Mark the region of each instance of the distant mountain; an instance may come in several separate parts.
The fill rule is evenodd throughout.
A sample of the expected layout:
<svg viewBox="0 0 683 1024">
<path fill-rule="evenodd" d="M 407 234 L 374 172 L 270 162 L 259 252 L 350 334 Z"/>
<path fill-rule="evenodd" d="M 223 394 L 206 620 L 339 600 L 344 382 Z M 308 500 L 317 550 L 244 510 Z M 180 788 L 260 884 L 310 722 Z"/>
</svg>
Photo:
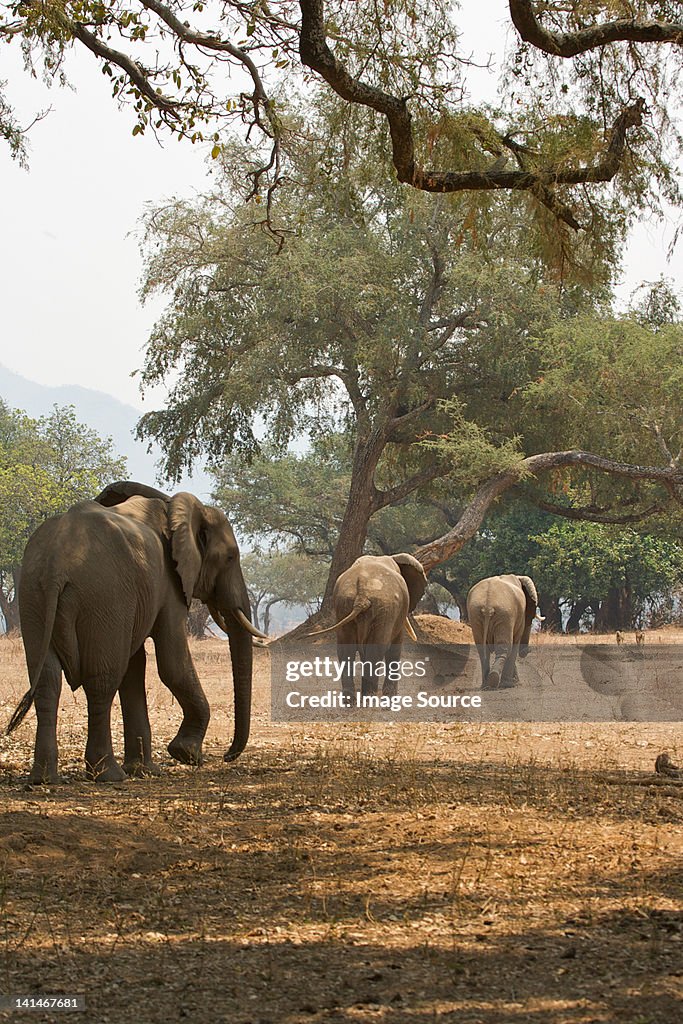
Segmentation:
<svg viewBox="0 0 683 1024">
<path fill-rule="evenodd" d="M 59 386 L 45 386 L 29 380 L 0 365 L 0 396 L 10 407 L 22 409 L 30 416 L 37 417 L 50 414 L 54 405 L 74 405 L 78 419 L 97 431 L 102 436 L 112 438 L 116 453 L 127 457 L 128 478 L 155 485 L 157 477 L 155 465 L 161 454 L 155 445 L 151 454 L 147 452 L 147 445 L 134 437 L 135 426 L 140 416 L 140 411 L 105 393 L 75 385 Z M 212 483 L 208 475 L 201 471 L 168 488 L 176 491 L 189 490 L 204 499 L 208 498 Z"/>
</svg>

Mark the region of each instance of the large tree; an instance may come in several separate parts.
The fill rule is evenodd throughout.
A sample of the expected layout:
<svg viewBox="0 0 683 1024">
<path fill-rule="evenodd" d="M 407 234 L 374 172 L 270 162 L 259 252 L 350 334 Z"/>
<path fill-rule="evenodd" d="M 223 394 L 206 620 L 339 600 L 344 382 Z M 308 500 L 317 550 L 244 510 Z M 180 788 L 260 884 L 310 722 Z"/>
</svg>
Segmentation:
<svg viewBox="0 0 683 1024">
<path fill-rule="evenodd" d="M 0 40 L 22 46 L 28 71 L 42 70 L 47 80 L 66 80 L 69 53 L 76 47 L 92 56 L 111 79 L 114 98 L 134 109 L 134 133 L 166 130 L 195 141 L 210 138 L 218 150 L 226 122 L 238 121 L 264 141 L 259 159 L 251 165 L 252 195 L 269 195 L 288 176 L 286 153 L 292 137 L 280 106 L 281 96 L 322 81 L 348 104 L 365 110 L 399 181 L 428 192 L 505 191 L 526 195 L 565 230 L 601 226 L 603 215 L 616 216 L 653 199 L 652 182 L 668 197 L 678 197 L 670 168 L 678 143 L 671 87 L 680 69 L 682 27 L 677 6 L 664 0 L 588 0 L 582 4 L 508 0 L 514 43 L 499 109 L 487 108 L 468 96 L 467 70 L 473 56 L 459 44 L 459 8 L 448 0 L 272 0 L 268 3 L 239 0 L 119 0 L 17 0 L 0 6 Z M 22 154 L 23 134 L 6 98 L 0 93 L 0 130 L 18 156 Z M 620 175 L 616 196 L 607 185 Z M 385 173 L 378 159 L 377 178 Z"/>
<path fill-rule="evenodd" d="M 0 609 L 8 631 L 19 627 L 17 591 L 24 548 L 29 537 L 44 519 L 64 511 L 74 503 L 95 496 L 108 482 L 126 475 L 126 460 L 115 454 L 111 438 L 103 439 L 92 429 L 77 421 L 73 407 L 55 407 L 49 416 L 33 419 L 20 411 L 12 409 L 0 398 Z"/>
<path fill-rule="evenodd" d="M 639 306 L 626 317 L 578 315 L 556 323 L 539 340 L 539 361 L 534 375 L 516 393 L 515 403 L 489 406 L 488 422 L 495 430 L 518 429 L 526 453 L 514 467 L 481 481 L 449 532 L 420 548 L 417 554 L 428 567 L 451 558 L 476 532 L 493 504 L 505 493 L 522 485 L 539 508 L 569 519 L 624 526 L 658 521 L 667 523 L 671 534 L 680 529 L 683 493 L 683 324 L 678 318 L 676 301 L 661 304 L 667 290 L 660 283 L 646 293 Z M 430 442 L 447 457 L 457 458 L 462 442 L 457 430 Z"/>
<path fill-rule="evenodd" d="M 170 305 L 153 330 L 142 375 L 143 385 L 156 384 L 178 370 L 166 408 L 142 417 L 141 432 L 159 442 L 166 454 L 164 473 L 175 477 L 202 452 L 217 466 L 232 452 L 246 461 L 258 452 L 263 431 L 281 451 L 302 430 L 322 437 L 336 430 L 345 438 L 350 466 L 349 484 L 331 567 L 330 584 L 362 551 L 371 517 L 445 474 L 454 477 L 452 458 L 420 444 L 426 434 L 459 422 L 461 474 L 470 475 L 469 462 L 488 475 L 518 463 L 517 443 L 508 428 L 494 437 L 464 413 L 469 398 L 485 420 L 484 401 L 496 404 L 500 392 L 527 382 L 539 358 L 531 336 L 549 328 L 558 316 L 597 301 L 586 289 L 544 281 L 542 255 L 522 219 L 502 206 L 474 232 L 469 205 L 454 198 L 408 195 L 392 182 L 373 187 L 367 177 L 367 153 L 352 151 L 353 137 L 339 133 L 323 183 L 318 174 L 319 161 L 304 140 L 298 157 L 296 182 L 275 200 L 282 222 L 289 225 L 286 244 L 280 248 L 267 233 L 250 229 L 252 211 L 235 196 L 230 161 L 215 193 L 195 203 L 176 202 L 153 211 L 146 217 L 146 295 L 158 289 L 170 296 Z M 593 250 L 585 245 L 581 260 L 605 271 Z"/>
<path fill-rule="evenodd" d="M 152 332 L 142 382 L 153 385 L 176 373 L 166 409 L 145 415 L 140 430 L 159 441 L 166 454 L 165 472 L 173 477 L 202 452 L 217 466 L 231 453 L 246 462 L 259 452 L 264 431 L 280 452 L 302 430 L 324 439 L 334 430 L 346 441 L 351 474 L 325 598 L 338 575 L 362 552 L 371 518 L 429 486 L 460 515 L 448 536 L 426 543 L 418 553 L 428 567 L 451 557 L 478 529 L 492 502 L 509 488 L 541 476 L 539 502 L 548 505 L 570 469 L 574 486 L 582 488 L 578 506 L 567 510 L 555 500 L 559 514 L 633 521 L 660 511 L 680 494 L 680 325 L 612 317 L 607 302 L 611 251 L 584 243 L 571 275 L 557 278 L 544 269 L 543 240 L 500 198 L 474 227 L 471 206 L 459 197 L 419 197 L 390 183 L 372 184 L 366 150 L 353 147 L 354 135 L 340 130 L 326 155 L 324 178 L 304 136 L 299 150 L 296 181 L 273 201 L 288 232 L 284 247 L 252 225 L 252 213 L 234 192 L 240 153 L 226 160 L 215 192 L 194 203 L 172 203 L 149 213 L 146 222 L 146 294 L 158 289 L 171 297 L 169 307 Z M 334 105 L 314 115 L 333 121 Z M 610 481 L 606 493 L 595 471 Z"/>
</svg>

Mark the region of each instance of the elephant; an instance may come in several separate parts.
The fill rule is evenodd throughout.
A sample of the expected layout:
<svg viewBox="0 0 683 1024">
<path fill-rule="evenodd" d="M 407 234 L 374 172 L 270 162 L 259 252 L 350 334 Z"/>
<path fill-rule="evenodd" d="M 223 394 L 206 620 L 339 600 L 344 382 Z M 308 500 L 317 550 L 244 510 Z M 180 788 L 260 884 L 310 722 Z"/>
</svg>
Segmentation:
<svg viewBox="0 0 683 1024">
<path fill-rule="evenodd" d="M 234 737 L 225 759 L 237 759 L 247 742 L 251 724 L 252 636 L 264 636 L 251 625 L 249 600 L 240 567 L 238 545 L 224 512 L 206 505 L 185 491 L 171 497 L 144 484 L 124 480 L 108 486 L 93 501 L 85 501 L 41 524 L 28 541 L 23 560 L 19 597 L 20 615 L 30 686 L 10 720 L 7 733 L 15 729 L 35 702 L 37 718 L 34 763 L 28 780 L 32 783 L 57 781 L 57 715 L 63 672 L 72 689 L 83 687 L 87 701 L 88 725 L 85 757 L 87 778 L 114 783 L 130 775 L 159 774 L 151 756 L 151 733 L 145 691 L 145 638 L 153 638 L 159 674 L 183 710 L 182 724 L 167 750 L 177 761 L 200 765 L 210 711 L 189 651 L 186 628 L 188 608 L 193 596 L 206 603 L 217 624 L 228 634 L 233 670 L 235 714 Z M 124 761 L 122 769 L 113 755 L 110 722 L 112 700 L 119 691 L 124 731 Z"/>
<path fill-rule="evenodd" d="M 518 682 L 516 664 L 517 656 L 524 658 L 528 652 L 528 648 L 531 626 L 535 618 L 542 621 L 543 617 L 536 614 L 538 599 L 536 588 L 530 577 L 509 574 L 483 579 L 472 587 L 467 596 L 467 614 L 481 662 L 483 689 L 511 688 Z M 494 656 L 493 664 L 489 665 L 492 648 Z"/>
<path fill-rule="evenodd" d="M 336 630 L 338 659 L 343 664 L 342 691 L 346 699 L 346 706 L 352 706 L 355 693 L 353 668 L 356 651 L 364 662 L 361 689 L 362 695 L 376 694 L 378 687 L 377 663 L 384 661 L 385 670 L 382 694 L 389 697 L 397 693 L 396 672 L 389 673 L 389 664 L 400 659 L 404 627 L 414 641 L 416 637 L 407 618 L 424 594 L 427 584 L 424 568 L 416 558 L 406 552 L 389 556 L 361 556 L 337 578 L 333 592 L 333 605 L 337 621 L 331 626 L 310 635 L 319 635 Z"/>
</svg>

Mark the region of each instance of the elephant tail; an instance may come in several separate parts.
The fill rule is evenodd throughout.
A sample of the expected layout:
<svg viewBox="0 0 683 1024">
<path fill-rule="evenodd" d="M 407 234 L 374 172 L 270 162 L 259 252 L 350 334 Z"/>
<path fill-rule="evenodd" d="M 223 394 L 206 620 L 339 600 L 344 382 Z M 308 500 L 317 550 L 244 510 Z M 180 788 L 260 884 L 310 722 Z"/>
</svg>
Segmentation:
<svg viewBox="0 0 683 1024">
<path fill-rule="evenodd" d="M 333 631 L 346 624 L 354 620 L 371 606 L 371 600 L 366 597 L 356 597 L 353 608 L 350 613 L 340 620 L 330 626 L 320 630 L 315 630 L 308 634 L 310 636 L 318 636 Z"/>
<path fill-rule="evenodd" d="M 52 636 L 58 601 L 61 591 L 60 587 L 52 587 L 48 593 L 47 598 L 44 617 L 44 630 L 38 657 L 33 669 L 29 674 L 30 686 L 21 699 L 10 719 L 6 729 L 7 736 L 16 729 L 23 720 L 33 704 L 36 689 L 44 666 Z"/>
<path fill-rule="evenodd" d="M 491 642 L 491 638 L 489 636 L 489 632 L 490 620 L 493 613 L 493 609 L 489 603 L 483 609 L 483 623 L 482 644 L 485 651 Z"/>
</svg>

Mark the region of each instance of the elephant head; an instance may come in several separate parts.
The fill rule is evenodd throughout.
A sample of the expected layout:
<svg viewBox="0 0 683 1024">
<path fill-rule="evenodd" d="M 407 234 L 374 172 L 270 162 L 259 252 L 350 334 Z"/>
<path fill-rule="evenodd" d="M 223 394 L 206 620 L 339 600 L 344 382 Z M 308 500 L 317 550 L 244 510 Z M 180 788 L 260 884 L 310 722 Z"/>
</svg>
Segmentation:
<svg viewBox="0 0 683 1024">
<path fill-rule="evenodd" d="M 538 597 L 536 588 L 532 579 L 527 576 L 518 576 L 519 582 L 524 592 L 526 600 L 524 631 L 520 643 L 520 657 L 525 657 L 528 652 L 528 647 L 530 636 L 531 626 L 536 616 L 536 611 L 538 603 Z"/>
<path fill-rule="evenodd" d="M 188 608 L 194 596 L 206 604 L 218 626 L 227 634 L 231 653 L 234 689 L 235 727 L 233 742 L 225 756 L 226 760 L 235 760 L 247 744 L 250 725 L 252 666 L 252 636 L 264 637 L 250 622 L 250 604 L 240 566 L 239 549 L 231 527 L 224 513 L 218 509 L 204 504 L 191 493 L 182 492 L 170 497 L 145 485 L 128 481 L 110 485 L 95 499 L 101 504 L 112 506 L 120 503 L 135 495 L 167 501 L 168 537 L 184 600 Z"/>
<path fill-rule="evenodd" d="M 405 553 L 400 553 L 391 556 L 396 563 L 407 586 L 409 594 L 409 612 L 413 612 L 423 595 L 428 583 L 424 568 L 420 562 L 412 555 Z"/>
</svg>

